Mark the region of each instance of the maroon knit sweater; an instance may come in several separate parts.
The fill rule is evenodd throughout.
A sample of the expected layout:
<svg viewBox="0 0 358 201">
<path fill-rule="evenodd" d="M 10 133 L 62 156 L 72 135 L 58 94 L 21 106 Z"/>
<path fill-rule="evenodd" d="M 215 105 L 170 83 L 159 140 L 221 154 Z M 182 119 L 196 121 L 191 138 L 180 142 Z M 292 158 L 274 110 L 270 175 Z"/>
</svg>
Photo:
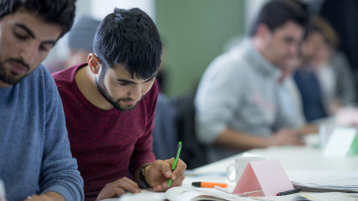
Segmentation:
<svg viewBox="0 0 358 201">
<path fill-rule="evenodd" d="M 80 91 L 75 81 L 75 74 L 78 69 L 88 64 L 82 64 L 53 74 L 61 96 L 66 117 L 66 123 L 68 131 L 72 154 L 77 159 L 79 170 L 84 180 L 84 188 L 86 201 L 94 200 L 99 192 L 107 183 L 112 182 L 124 176 L 131 178 L 136 170 L 143 164 L 149 162 L 153 162 L 155 157 L 152 151 L 152 136 L 153 122 L 158 92 L 158 87 L 156 81 L 152 88 L 134 110 L 122 112 L 115 109 L 107 110 L 100 109 L 90 103 L 83 95 Z"/>
</svg>

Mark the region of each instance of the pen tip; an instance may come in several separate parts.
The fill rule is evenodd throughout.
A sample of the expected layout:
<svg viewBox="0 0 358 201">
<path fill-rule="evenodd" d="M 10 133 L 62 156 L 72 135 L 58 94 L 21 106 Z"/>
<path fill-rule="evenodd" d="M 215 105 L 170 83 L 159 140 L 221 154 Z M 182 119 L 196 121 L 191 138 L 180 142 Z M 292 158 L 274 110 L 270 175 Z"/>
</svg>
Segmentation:
<svg viewBox="0 0 358 201">
<path fill-rule="evenodd" d="M 197 187 L 201 187 L 201 182 L 192 182 L 192 186 Z"/>
</svg>

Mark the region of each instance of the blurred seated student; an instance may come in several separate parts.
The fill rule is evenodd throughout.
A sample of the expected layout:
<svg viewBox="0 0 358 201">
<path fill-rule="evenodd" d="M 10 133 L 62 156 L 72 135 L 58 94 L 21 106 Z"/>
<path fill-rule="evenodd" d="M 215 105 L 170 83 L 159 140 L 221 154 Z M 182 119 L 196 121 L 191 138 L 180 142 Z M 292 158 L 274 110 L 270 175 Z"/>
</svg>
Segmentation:
<svg viewBox="0 0 358 201">
<path fill-rule="evenodd" d="M 339 37 L 339 44 L 337 47 L 344 55 L 347 59 L 349 63 L 350 69 L 355 82 L 355 88 L 358 89 L 358 58 L 357 54 L 358 50 L 358 27 L 356 26 L 356 22 L 358 19 L 358 1 L 346 0 L 325 0 L 321 2 L 321 6 L 319 9 L 319 15 L 326 19 L 333 28 Z M 355 94 L 358 94 L 357 90 Z"/>
<path fill-rule="evenodd" d="M 329 114 L 334 114 L 339 108 L 343 107 L 348 106 L 354 103 L 356 97 L 355 90 L 354 82 L 348 61 L 345 55 L 341 52 L 336 49 L 339 41 L 335 32 L 328 22 L 322 18 L 318 16 L 313 16 L 311 21 L 313 25 L 319 30 L 324 38 L 324 43 L 313 43 L 317 46 L 319 44 L 323 46 L 314 54 L 312 65 L 318 77 L 321 87 L 325 103 Z"/>
<path fill-rule="evenodd" d="M 250 38 L 243 41 L 238 46 L 218 57 L 209 65 L 200 82 L 195 99 L 196 115 L 196 124 L 198 139 L 203 143 L 211 146 L 208 151 L 208 161 L 214 161 L 251 148 L 264 148 L 272 146 L 293 145 L 303 145 L 298 131 L 295 116 L 290 114 L 289 107 L 282 107 L 283 103 L 290 104 L 289 96 L 281 95 L 285 93 L 280 86 L 285 83 L 287 62 L 297 55 L 298 45 L 304 32 L 304 28 L 308 20 L 307 14 L 299 5 L 292 1 L 273 0 L 266 3 L 259 13 L 250 31 Z"/>
<path fill-rule="evenodd" d="M 323 42 L 323 38 L 319 38 L 322 36 L 318 32 L 314 31 L 310 28 L 308 28 L 306 33 L 301 44 L 300 53 L 300 63 L 296 71 L 293 75 L 293 77 L 299 91 L 302 103 L 302 107 L 305 118 L 307 122 L 310 122 L 328 117 L 328 114 L 324 103 L 324 99 L 320 84 L 311 62 L 312 61 L 310 56 L 314 53 L 318 51 L 316 46 L 313 44 L 313 40 L 316 40 L 316 36 L 319 40 L 315 42 Z"/>
<path fill-rule="evenodd" d="M 286 109 L 291 111 L 291 115 L 294 117 L 295 121 L 300 133 L 303 135 L 312 134 L 317 134 L 319 131 L 319 126 L 318 122 L 307 122 L 304 113 L 301 95 L 300 91 L 293 77 L 293 75 L 296 71 L 297 68 L 301 63 L 300 57 L 297 55 L 298 56 L 293 58 L 288 62 L 287 63 L 287 72 L 286 70 L 287 77 L 283 80 L 283 84 L 281 86 L 281 92 L 283 88 L 286 92 L 281 94 L 281 97 L 283 95 L 287 96 L 286 99 L 289 99 L 290 103 L 282 106 L 290 107 Z"/>
<path fill-rule="evenodd" d="M 100 200 L 117 196 L 127 192 L 136 193 L 140 192 L 139 186 L 146 188 L 151 188 L 155 191 L 164 191 L 168 189 L 168 179 L 174 180 L 171 187 L 181 185 L 183 180 L 186 166 L 182 160 L 178 161 L 177 167 L 172 173 L 171 168 L 174 159 L 156 160 L 152 151 L 152 137 L 153 123 L 157 99 L 159 90 L 155 77 L 158 71 L 162 49 L 162 45 L 158 31 L 152 19 L 144 12 L 137 8 L 128 10 L 116 8 L 112 13 L 108 14 L 100 24 L 96 32 L 93 44 L 94 52 L 88 55 L 88 63 L 78 65 L 53 74 L 63 102 L 72 154 L 77 159 L 79 169 L 84 180 L 85 201 Z"/>
<path fill-rule="evenodd" d="M 301 62 L 294 76 L 295 81 L 300 92 L 304 112 L 306 120 L 310 122 L 324 119 L 335 112 L 338 107 L 353 101 L 354 93 L 354 85 L 348 68 L 344 65 L 338 65 L 337 62 L 338 54 L 335 54 L 334 47 L 336 46 L 337 40 L 333 30 L 328 23 L 321 18 L 315 16 L 310 19 L 310 24 L 306 30 L 300 48 L 300 58 Z"/>
<path fill-rule="evenodd" d="M 85 15 L 78 18 L 75 22 L 72 28 L 65 37 L 67 37 L 67 41 L 68 55 L 64 61 L 58 61 L 54 62 L 47 67 L 51 73 L 59 71 L 64 69 L 68 67 L 71 67 L 78 64 L 87 62 L 87 58 L 89 53 L 93 52 L 93 41 L 95 34 L 97 28 L 100 22 L 100 21 L 90 16 Z"/>
</svg>

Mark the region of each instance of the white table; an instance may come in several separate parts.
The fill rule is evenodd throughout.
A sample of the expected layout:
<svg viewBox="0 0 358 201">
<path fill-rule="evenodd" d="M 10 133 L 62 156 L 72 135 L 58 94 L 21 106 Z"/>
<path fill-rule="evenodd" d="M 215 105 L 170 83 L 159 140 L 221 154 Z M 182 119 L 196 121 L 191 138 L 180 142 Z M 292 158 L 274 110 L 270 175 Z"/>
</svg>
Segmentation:
<svg viewBox="0 0 358 201">
<path fill-rule="evenodd" d="M 321 150 L 316 148 L 308 147 L 288 147 L 274 147 L 266 149 L 254 149 L 246 153 L 263 156 L 266 159 L 278 159 L 281 163 L 285 170 L 351 170 L 358 170 L 358 156 L 350 156 L 343 158 L 332 157 L 324 156 Z M 193 173 L 208 173 L 213 172 L 220 171 L 224 172 L 229 164 L 233 163 L 234 159 L 243 155 L 239 154 L 222 160 L 200 167 L 193 170 Z"/>
<path fill-rule="evenodd" d="M 255 149 L 245 152 L 244 154 L 250 154 L 259 155 L 265 157 L 265 159 L 278 159 L 281 163 L 285 170 L 327 170 L 350 171 L 358 171 L 358 156 L 336 157 L 332 157 L 324 156 L 322 150 L 318 146 L 318 136 L 310 136 L 310 142 L 305 146 L 296 146 L 274 147 L 269 148 L 265 149 Z M 229 164 L 234 162 L 234 159 L 238 157 L 244 155 L 242 154 L 238 154 L 219 161 L 194 169 L 192 173 L 207 173 L 220 171 L 221 172 L 225 172 L 226 168 Z"/>
<path fill-rule="evenodd" d="M 225 182 L 229 184 L 229 189 L 233 189 L 235 187 L 236 183 L 226 181 L 226 169 L 228 165 L 234 162 L 234 159 L 240 156 L 250 154 L 262 156 L 266 159 L 278 159 L 286 171 L 320 171 L 324 170 L 331 171 L 358 171 L 358 156 L 352 156 L 341 158 L 335 158 L 324 156 L 322 150 L 318 148 L 318 135 L 315 136 L 310 136 L 307 145 L 302 147 L 289 146 L 283 147 L 273 147 L 266 149 L 254 149 L 244 153 L 238 154 L 222 160 L 189 171 L 184 180 L 183 185 L 185 187 L 190 187 L 192 181 L 202 181 Z M 144 195 L 141 198 L 140 195 L 136 195 L 132 198 L 123 200 L 142 200 Z M 121 200 L 123 199 L 117 199 L 114 201 Z"/>
<path fill-rule="evenodd" d="M 227 158 L 201 167 L 192 170 L 185 179 L 183 183 L 184 186 L 190 186 L 192 181 L 204 181 L 225 182 L 229 184 L 229 188 L 233 189 L 237 183 L 233 182 L 229 182 L 226 178 L 226 169 L 230 164 L 234 162 L 234 159 L 244 155 L 257 155 L 262 156 L 266 159 L 278 159 L 289 176 L 296 176 L 296 174 L 292 174 L 290 173 L 305 172 L 309 173 L 316 172 L 321 173 L 330 171 L 337 172 L 357 172 L 358 170 L 358 156 L 350 156 L 338 158 L 336 157 L 329 157 L 324 155 L 318 144 L 319 142 L 318 135 L 314 135 L 306 137 L 307 145 L 305 146 L 295 146 L 273 147 L 265 149 L 255 149 L 239 154 Z"/>
</svg>

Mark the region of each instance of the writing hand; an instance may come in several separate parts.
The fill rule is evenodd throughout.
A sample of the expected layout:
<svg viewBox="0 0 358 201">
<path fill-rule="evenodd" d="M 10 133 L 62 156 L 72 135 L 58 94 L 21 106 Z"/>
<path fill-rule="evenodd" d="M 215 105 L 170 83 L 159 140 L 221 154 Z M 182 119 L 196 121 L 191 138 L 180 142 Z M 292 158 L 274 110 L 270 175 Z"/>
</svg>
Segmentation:
<svg viewBox="0 0 358 201">
<path fill-rule="evenodd" d="M 186 165 L 180 158 L 178 161 L 176 169 L 172 173 L 171 169 L 174 159 L 175 158 L 170 158 L 172 159 L 162 160 L 157 160 L 145 169 L 145 175 L 147 183 L 152 186 L 154 191 L 166 191 L 168 188 L 168 180 L 170 177 L 173 181 L 171 187 L 175 186 L 179 186 L 181 185 L 183 181 L 185 176 Z"/>
<path fill-rule="evenodd" d="M 113 198 L 114 196 L 121 195 L 126 193 L 126 191 L 134 193 L 140 193 L 140 190 L 138 184 L 135 182 L 126 177 L 123 177 L 113 182 L 106 184 L 104 188 L 103 187 L 96 199 L 96 201 L 97 201 L 108 198 Z"/>
</svg>

